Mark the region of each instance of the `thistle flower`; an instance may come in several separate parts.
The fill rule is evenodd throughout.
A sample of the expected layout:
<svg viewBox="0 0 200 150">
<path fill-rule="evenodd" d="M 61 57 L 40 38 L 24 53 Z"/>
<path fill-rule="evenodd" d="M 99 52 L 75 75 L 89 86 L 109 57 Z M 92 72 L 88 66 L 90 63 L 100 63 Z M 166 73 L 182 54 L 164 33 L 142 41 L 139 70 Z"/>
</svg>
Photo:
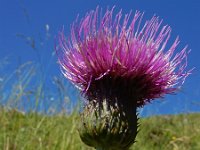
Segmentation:
<svg viewBox="0 0 200 150">
<path fill-rule="evenodd" d="M 82 139 L 85 143 L 91 146 L 109 149 L 126 149 L 134 142 L 137 131 L 137 120 L 136 109 L 143 106 L 156 98 L 162 97 L 166 94 L 172 93 L 179 89 L 184 82 L 185 78 L 189 75 L 191 71 L 185 71 L 187 64 L 187 46 L 174 56 L 174 52 L 179 42 L 178 36 L 169 48 L 166 46 L 170 37 L 171 29 L 168 25 L 161 27 L 162 21 L 156 15 L 142 25 L 142 20 L 144 13 L 137 11 L 133 17 L 131 12 L 123 17 L 122 11 L 113 16 L 114 6 L 111 10 L 107 10 L 103 16 L 97 6 L 96 10 L 89 12 L 79 23 L 78 19 L 71 25 L 71 37 L 66 39 L 62 30 L 59 34 L 58 43 L 56 48 L 63 74 L 67 78 L 78 87 L 88 102 L 81 116 L 83 125 L 79 131 Z"/>
</svg>

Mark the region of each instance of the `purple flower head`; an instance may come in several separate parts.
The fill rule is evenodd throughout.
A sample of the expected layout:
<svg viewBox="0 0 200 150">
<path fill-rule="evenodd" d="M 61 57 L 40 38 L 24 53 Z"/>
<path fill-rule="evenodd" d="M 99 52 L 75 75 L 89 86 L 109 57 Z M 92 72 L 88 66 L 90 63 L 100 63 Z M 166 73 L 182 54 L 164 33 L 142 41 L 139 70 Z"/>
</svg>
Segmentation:
<svg viewBox="0 0 200 150">
<path fill-rule="evenodd" d="M 178 36 L 170 47 L 166 46 L 169 40 L 171 32 L 170 26 L 166 25 L 162 27 L 162 20 L 159 20 L 159 17 L 154 16 L 143 24 L 142 18 L 144 14 L 137 11 L 133 17 L 131 12 L 123 17 L 122 11 L 113 16 L 114 6 L 111 10 L 107 10 L 103 16 L 102 12 L 97 7 L 96 10 L 89 12 L 80 22 L 77 20 L 71 25 L 71 35 L 69 39 L 65 38 L 63 31 L 59 32 L 58 43 L 56 47 L 60 64 L 62 68 L 63 74 L 81 90 L 88 100 L 101 99 L 108 97 L 111 101 L 117 97 L 126 98 L 130 101 L 136 101 L 138 107 L 142 106 L 151 100 L 173 92 L 180 88 L 184 81 L 191 71 L 185 71 L 187 64 L 187 46 L 182 49 L 178 54 L 173 54 L 179 42 Z"/>
</svg>

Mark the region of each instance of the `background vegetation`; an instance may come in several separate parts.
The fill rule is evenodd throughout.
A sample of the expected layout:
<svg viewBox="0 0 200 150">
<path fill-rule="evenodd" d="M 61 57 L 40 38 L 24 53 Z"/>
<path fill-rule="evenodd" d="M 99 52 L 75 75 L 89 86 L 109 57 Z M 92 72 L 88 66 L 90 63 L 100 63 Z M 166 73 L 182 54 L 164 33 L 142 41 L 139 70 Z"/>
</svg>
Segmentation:
<svg viewBox="0 0 200 150">
<path fill-rule="evenodd" d="M 0 126 L 1 124 L 0 133 L 0 149 L 5 150 L 70 150 L 92 150 L 93 148 L 88 147 L 82 143 L 79 137 L 78 132 L 76 129 L 76 125 L 78 124 L 77 117 L 77 112 L 72 113 L 71 115 L 59 114 L 50 116 L 46 115 L 42 115 L 37 113 L 31 113 L 25 114 L 14 109 L 9 111 L 1 108 L 0 115 Z M 142 118 L 140 121 L 141 125 L 140 129 L 141 129 L 137 137 L 137 142 L 132 146 L 131 150 L 200 150 L 200 121 L 200 114 L 181 114 L 183 115 L 165 116 L 157 116 L 146 118 Z"/>
<path fill-rule="evenodd" d="M 54 85 L 54 93 L 44 89 L 45 84 L 38 74 L 37 65 L 31 62 L 24 63 L 26 64 L 21 65 L 13 72 L 8 75 L 4 75 L 3 66 L 1 69 L 0 96 L 0 149 L 5 150 L 85 150 L 92 150 L 92 148 L 88 147 L 81 142 L 76 127 L 79 122 L 78 119 L 79 114 L 78 111 L 78 105 L 76 108 L 70 99 L 68 90 L 70 90 L 70 85 L 64 82 L 64 80 L 60 77 L 54 77 L 52 78 Z M 179 114 L 181 115 L 155 116 L 140 119 L 141 126 L 140 127 L 140 131 L 137 138 L 137 143 L 132 146 L 132 150 L 200 150 L 200 114 Z M 0 63 L 6 65 L 6 58 Z M 33 77 L 37 74 L 37 78 Z"/>
</svg>

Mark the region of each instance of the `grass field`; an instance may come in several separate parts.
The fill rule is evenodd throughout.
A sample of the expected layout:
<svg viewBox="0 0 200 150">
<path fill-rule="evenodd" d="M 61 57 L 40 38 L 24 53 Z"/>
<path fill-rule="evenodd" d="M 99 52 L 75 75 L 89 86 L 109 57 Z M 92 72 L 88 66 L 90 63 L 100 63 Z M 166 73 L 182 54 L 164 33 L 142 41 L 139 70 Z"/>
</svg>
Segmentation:
<svg viewBox="0 0 200 150">
<path fill-rule="evenodd" d="M 24 114 L 15 110 L 8 111 L 2 108 L 0 112 L 0 149 L 5 150 L 72 150 L 92 150 L 92 148 L 85 146 L 80 140 L 76 126 L 78 123 L 77 118 L 78 116 L 76 112 L 69 115 L 58 114 L 53 116 L 53 115 L 50 116 L 33 113 Z M 140 127 L 140 131 L 137 137 L 137 143 L 132 146 L 131 150 L 200 150 L 200 114 L 180 114 L 182 115 L 161 116 L 157 116 L 146 118 L 140 119 L 141 126 Z"/>
<path fill-rule="evenodd" d="M 43 81 L 42 75 L 38 77 L 39 72 L 33 63 L 27 63 L 22 65 L 13 72 L 8 75 L 4 74 L 4 70 L 0 68 L 1 73 L 0 88 L 0 150 L 93 150 L 93 148 L 88 147 L 81 142 L 76 127 L 78 123 L 78 113 L 75 111 L 69 115 L 70 110 L 73 110 L 70 103 L 71 101 L 68 94 L 72 90 L 68 90 L 68 85 L 63 82 L 63 80 L 57 77 L 52 78 L 55 87 L 52 93 L 47 90 L 44 90 L 45 83 Z M 200 114 L 179 114 L 181 115 L 161 116 L 154 116 L 140 119 L 140 131 L 137 137 L 137 141 L 131 148 L 131 150 L 200 150 Z M 44 109 L 44 106 L 48 106 L 48 110 L 43 113 L 36 113 Z M 26 110 L 28 105 L 33 113 Z M 17 110 L 21 110 L 28 113 L 23 113 Z M 65 113 L 68 107 L 69 112 Z M 37 75 L 35 80 L 34 75 Z M 42 108 L 40 104 L 43 104 Z M 57 113 L 50 113 L 53 112 Z"/>
</svg>

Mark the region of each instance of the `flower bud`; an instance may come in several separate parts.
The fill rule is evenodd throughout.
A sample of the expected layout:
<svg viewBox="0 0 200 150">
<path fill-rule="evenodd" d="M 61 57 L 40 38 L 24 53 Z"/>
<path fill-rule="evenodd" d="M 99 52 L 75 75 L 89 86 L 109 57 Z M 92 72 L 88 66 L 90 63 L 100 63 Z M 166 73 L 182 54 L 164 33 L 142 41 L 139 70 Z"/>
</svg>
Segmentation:
<svg viewBox="0 0 200 150">
<path fill-rule="evenodd" d="M 99 102 L 95 100 L 91 102 L 87 105 L 86 105 L 80 117 L 81 121 L 79 122 L 81 123 L 78 128 L 80 136 L 83 142 L 89 146 L 90 146 L 94 147 L 98 149 L 115 150 L 125 150 L 129 148 L 135 141 L 135 138 L 137 133 L 138 121 L 136 113 L 136 108 L 137 107 L 133 108 L 132 113 L 117 102 L 113 103 L 115 104 L 110 104 L 108 101 L 104 100 L 103 102 Z"/>
</svg>

